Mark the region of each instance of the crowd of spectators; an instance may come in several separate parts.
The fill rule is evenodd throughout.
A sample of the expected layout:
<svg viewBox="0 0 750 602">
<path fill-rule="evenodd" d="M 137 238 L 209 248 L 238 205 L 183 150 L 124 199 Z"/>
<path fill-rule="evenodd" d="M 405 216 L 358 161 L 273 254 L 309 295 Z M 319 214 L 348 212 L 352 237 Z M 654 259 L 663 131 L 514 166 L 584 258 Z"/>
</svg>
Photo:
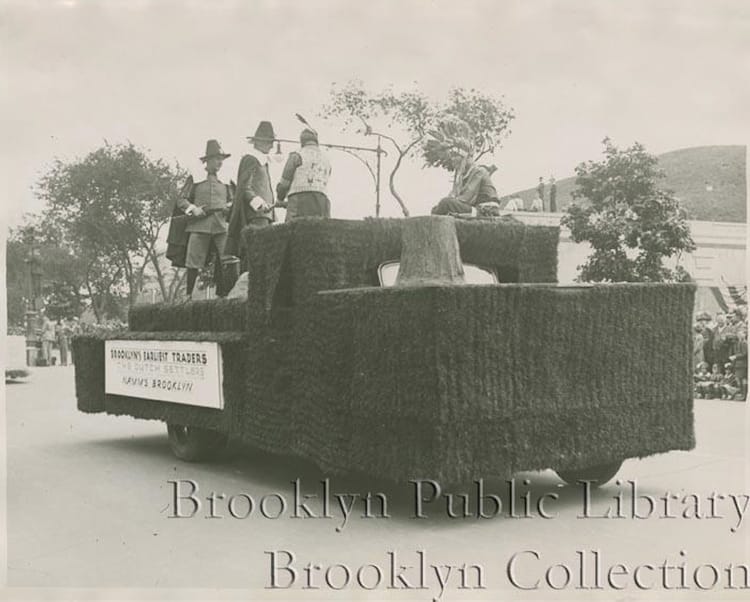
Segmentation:
<svg viewBox="0 0 750 602">
<path fill-rule="evenodd" d="M 41 341 L 40 365 L 46 366 L 55 365 L 66 366 L 73 363 L 71 343 L 72 337 L 79 333 L 80 325 L 77 317 L 71 320 L 65 319 L 60 319 L 54 320 L 44 314 L 42 320 L 41 327 L 37 335 Z M 59 354 L 59 364 L 57 364 L 57 357 L 54 356 L 53 350 L 57 350 Z"/>
<path fill-rule="evenodd" d="M 86 322 L 82 321 L 78 323 L 78 329 L 76 334 L 97 336 L 117 334 L 119 333 L 126 332 L 128 328 L 127 322 L 119 319 L 107 319 L 100 322 Z"/>
<path fill-rule="evenodd" d="M 81 320 L 76 317 L 69 319 L 63 318 L 55 319 L 43 313 L 30 324 L 27 322 L 23 327 L 9 328 L 8 335 L 26 335 L 27 343 L 31 342 L 35 343 L 39 351 L 35 366 L 63 366 L 72 365 L 74 361 L 72 345 L 72 338 L 78 335 L 94 335 L 98 336 L 120 332 L 127 329 L 127 324 L 120 320 L 106 320 L 99 323 Z"/>
<path fill-rule="evenodd" d="M 531 199 L 527 208 L 525 200 L 517 195 L 502 198 L 501 203 L 505 203 L 502 209 L 505 211 L 517 211 L 540 212 L 548 211 L 553 213 L 557 212 L 557 185 L 554 176 L 550 176 L 547 189 L 545 186 L 544 178 L 540 177 L 535 189 L 536 193 L 535 198 Z M 545 197 L 545 190 L 549 192 Z"/>
<path fill-rule="evenodd" d="M 707 312 L 701 312 L 696 316 L 693 341 L 694 391 L 697 398 L 724 399 L 745 401 L 747 397 L 748 367 L 747 356 L 747 307 L 741 307 L 727 313 L 718 313 L 713 317 Z"/>
</svg>

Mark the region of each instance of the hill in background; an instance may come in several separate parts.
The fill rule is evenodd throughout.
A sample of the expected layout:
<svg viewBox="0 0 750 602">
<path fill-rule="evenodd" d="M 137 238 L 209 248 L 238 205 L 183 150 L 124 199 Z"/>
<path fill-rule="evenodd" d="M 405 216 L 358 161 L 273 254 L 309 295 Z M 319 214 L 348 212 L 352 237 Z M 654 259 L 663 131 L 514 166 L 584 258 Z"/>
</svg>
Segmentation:
<svg viewBox="0 0 750 602">
<path fill-rule="evenodd" d="M 691 220 L 735 222 L 747 222 L 746 147 L 739 145 L 723 145 L 686 148 L 658 155 L 659 165 L 665 172 L 665 177 L 657 183 L 660 188 L 673 190 Z M 575 187 L 575 176 L 557 181 L 557 211 L 564 211 L 571 202 L 571 194 Z M 528 209 L 536 195 L 536 187 L 503 197 L 520 196 Z M 548 209 L 549 188 L 545 181 L 545 209 Z"/>
</svg>

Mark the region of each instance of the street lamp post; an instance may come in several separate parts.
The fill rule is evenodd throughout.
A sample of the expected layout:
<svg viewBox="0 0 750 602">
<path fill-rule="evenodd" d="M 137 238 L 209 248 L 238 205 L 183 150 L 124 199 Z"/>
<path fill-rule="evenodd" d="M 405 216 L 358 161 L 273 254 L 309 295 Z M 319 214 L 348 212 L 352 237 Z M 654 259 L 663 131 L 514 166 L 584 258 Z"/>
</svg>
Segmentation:
<svg viewBox="0 0 750 602">
<path fill-rule="evenodd" d="M 42 271 L 38 248 L 36 244 L 34 229 L 30 228 L 26 234 L 26 241 L 29 246 L 28 256 L 25 260 L 26 265 L 28 266 L 26 284 L 25 336 L 26 340 L 26 362 L 28 366 L 38 366 L 41 347 L 40 332 L 41 334 L 40 313 L 43 302 L 41 293 L 42 289 Z"/>
<path fill-rule="evenodd" d="M 380 185 L 381 163 L 381 155 L 383 151 L 381 145 L 381 137 L 382 136 L 378 135 L 378 142 L 376 150 L 377 154 L 377 167 L 376 171 L 377 175 L 376 186 L 376 217 L 380 217 Z"/>
</svg>

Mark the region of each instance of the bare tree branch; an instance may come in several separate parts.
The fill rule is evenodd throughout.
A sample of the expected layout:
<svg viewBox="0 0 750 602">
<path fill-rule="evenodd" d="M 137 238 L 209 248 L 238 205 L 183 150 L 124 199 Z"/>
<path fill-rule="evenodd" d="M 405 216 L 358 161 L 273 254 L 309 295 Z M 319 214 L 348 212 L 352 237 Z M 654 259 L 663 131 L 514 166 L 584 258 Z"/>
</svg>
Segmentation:
<svg viewBox="0 0 750 602">
<path fill-rule="evenodd" d="M 365 165 L 373 179 L 374 182 L 377 182 L 377 177 L 372 167 L 366 160 L 356 153 L 348 149 L 338 149 L 356 158 Z"/>
</svg>

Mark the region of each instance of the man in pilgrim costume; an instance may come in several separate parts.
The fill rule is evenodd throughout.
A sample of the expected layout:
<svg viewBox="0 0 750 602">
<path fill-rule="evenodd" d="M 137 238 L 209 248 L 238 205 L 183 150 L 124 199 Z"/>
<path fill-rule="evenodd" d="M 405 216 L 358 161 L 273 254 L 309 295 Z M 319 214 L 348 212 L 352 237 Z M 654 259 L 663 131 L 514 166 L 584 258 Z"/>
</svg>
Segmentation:
<svg viewBox="0 0 750 602">
<path fill-rule="evenodd" d="M 217 175 L 224 160 L 232 155 L 223 152 L 217 140 L 208 140 L 206 147 L 206 154 L 201 158 L 207 172 L 207 179 L 194 184 L 191 177 L 187 182 L 177 203 L 177 207 L 189 218 L 184 230 L 188 236 L 185 261 L 187 269 L 187 289 L 188 297 L 192 294 L 199 270 L 206 265 L 212 245 L 214 247 L 220 262 L 224 259 L 227 234 L 227 222 L 224 215 L 230 209 L 232 198 L 230 186 L 221 182 Z"/>
<path fill-rule="evenodd" d="M 240 257 L 243 271 L 247 269 L 247 259 L 241 235 L 242 228 L 248 227 L 264 227 L 270 225 L 275 219 L 273 208 L 274 198 L 268 164 L 268 153 L 272 148 L 275 137 L 272 125 L 269 121 L 261 121 L 252 139 L 254 151 L 244 155 L 240 162 L 238 170 L 236 201 L 233 206 L 229 222 L 225 253 Z"/>
<path fill-rule="evenodd" d="M 331 173 L 331 166 L 327 157 L 319 147 L 317 133 L 310 128 L 305 128 L 300 135 L 301 147 L 299 151 L 290 153 L 284 168 L 281 179 L 277 186 L 277 200 L 282 201 L 287 197 L 287 207 L 286 222 L 303 217 L 330 217 L 330 202 L 326 193 L 328 181 Z"/>
</svg>

